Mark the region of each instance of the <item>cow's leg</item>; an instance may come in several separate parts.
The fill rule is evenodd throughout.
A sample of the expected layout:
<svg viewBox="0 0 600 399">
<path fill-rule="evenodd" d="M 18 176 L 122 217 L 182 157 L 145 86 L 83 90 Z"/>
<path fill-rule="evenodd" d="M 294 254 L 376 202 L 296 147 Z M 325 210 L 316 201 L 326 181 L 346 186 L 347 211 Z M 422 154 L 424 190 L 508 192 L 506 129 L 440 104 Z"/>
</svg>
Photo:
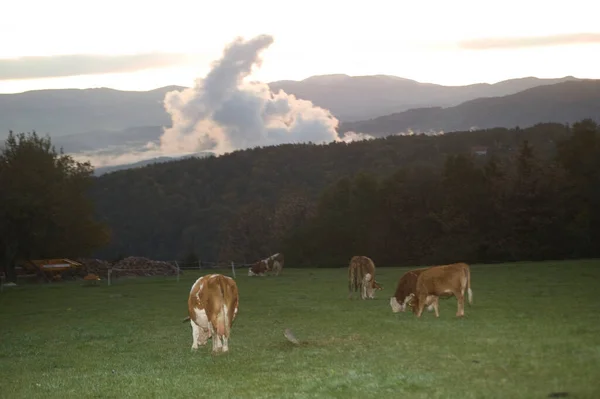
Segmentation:
<svg viewBox="0 0 600 399">
<path fill-rule="evenodd" d="M 209 328 L 209 330 L 212 337 L 212 353 L 216 353 L 220 351 L 221 345 L 220 338 L 215 329 L 213 326 L 212 322 L 208 322 Z"/>
<path fill-rule="evenodd" d="M 198 349 L 199 342 L 200 336 L 200 328 L 193 320 L 189 320 L 192 328 L 192 332 L 193 342 L 191 349 L 194 350 Z"/>
<path fill-rule="evenodd" d="M 417 315 L 416 313 L 417 318 L 420 318 L 423 311 L 426 303 L 427 295 L 420 295 L 418 298 L 418 302 Z"/>
<path fill-rule="evenodd" d="M 436 319 L 437 318 L 439 318 L 439 298 L 436 296 L 433 301 L 432 305 L 435 312 Z"/>
<path fill-rule="evenodd" d="M 363 278 L 361 284 L 361 297 L 363 300 L 368 298 L 369 296 L 368 285 L 369 287 L 372 277 L 370 273 L 367 273 Z"/>
<path fill-rule="evenodd" d="M 230 338 L 226 335 L 223 335 L 223 339 L 222 350 L 224 352 L 228 352 L 228 338 Z"/>
<path fill-rule="evenodd" d="M 459 317 L 464 317 L 464 296 L 463 292 L 459 290 L 453 294 L 456 296 L 457 300 L 457 307 L 458 307 L 456 316 Z"/>
</svg>

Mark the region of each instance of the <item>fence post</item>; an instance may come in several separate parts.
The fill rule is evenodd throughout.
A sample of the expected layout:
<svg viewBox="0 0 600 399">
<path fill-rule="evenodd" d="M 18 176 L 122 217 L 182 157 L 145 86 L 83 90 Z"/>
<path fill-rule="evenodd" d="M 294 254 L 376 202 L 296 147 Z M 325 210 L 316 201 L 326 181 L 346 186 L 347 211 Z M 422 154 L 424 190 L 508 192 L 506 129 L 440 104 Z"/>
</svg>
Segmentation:
<svg viewBox="0 0 600 399">
<path fill-rule="evenodd" d="M 202 268 L 201 261 L 199 258 L 198 262 L 198 266 L 199 270 Z"/>
<path fill-rule="evenodd" d="M 111 284 L 111 280 L 112 268 L 109 268 L 108 271 L 108 276 L 107 280 L 108 282 L 108 286 L 112 285 Z"/>
<path fill-rule="evenodd" d="M 232 260 L 231 265 L 233 277 L 234 279 L 236 278 L 235 269 L 234 263 Z"/>
</svg>

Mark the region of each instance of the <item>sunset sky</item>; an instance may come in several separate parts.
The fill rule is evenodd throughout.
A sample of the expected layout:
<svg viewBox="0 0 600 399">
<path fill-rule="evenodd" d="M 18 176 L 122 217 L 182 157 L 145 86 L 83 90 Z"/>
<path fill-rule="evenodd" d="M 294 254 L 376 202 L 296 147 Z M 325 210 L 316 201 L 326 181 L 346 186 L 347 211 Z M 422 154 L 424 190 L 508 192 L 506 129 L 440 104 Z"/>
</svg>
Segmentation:
<svg viewBox="0 0 600 399">
<path fill-rule="evenodd" d="M 0 93 L 11 93 L 36 89 L 106 87 L 130 90 L 146 90 L 173 84 L 189 86 L 208 71 L 212 60 L 220 57 L 224 47 L 236 37 L 250 38 L 260 34 L 273 35 L 275 42 L 265 51 L 262 66 L 251 78 L 261 80 L 302 79 L 312 75 L 339 73 L 354 75 L 388 74 L 428 82 L 450 85 L 497 81 L 528 76 L 547 78 L 571 75 L 581 78 L 600 78 L 600 27 L 597 21 L 600 6 L 593 1 L 575 0 L 567 2 L 518 1 L 488 2 L 466 0 L 413 2 L 381 0 L 343 2 L 307 0 L 294 2 L 264 0 L 207 2 L 174 0 L 164 1 L 91 0 L 86 2 L 69 0 L 24 0 L 3 4 L 3 20 L 0 26 Z"/>
</svg>

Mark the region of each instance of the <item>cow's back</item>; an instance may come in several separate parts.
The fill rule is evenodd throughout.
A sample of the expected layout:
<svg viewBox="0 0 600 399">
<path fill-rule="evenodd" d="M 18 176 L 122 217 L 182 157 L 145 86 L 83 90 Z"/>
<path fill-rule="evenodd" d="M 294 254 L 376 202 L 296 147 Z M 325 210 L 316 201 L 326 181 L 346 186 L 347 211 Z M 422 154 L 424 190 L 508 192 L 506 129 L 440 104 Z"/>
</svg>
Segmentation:
<svg viewBox="0 0 600 399">
<path fill-rule="evenodd" d="M 193 319 L 199 312 L 203 312 L 209 320 L 213 314 L 218 314 L 224 305 L 227 306 L 228 312 L 231 316 L 228 320 L 233 321 L 237 312 L 239 297 L 237 286 L 234 280 L 229 277 L 218 274 L 211 274 L 200 277 L 192 287 L 188 300 L 188 306 L 189 316 Z"/>
<path fill-rule="evenodd" d="M 427 292 L 425 293 L 440 296 L 448 296 L 449 290 L 456 289 L 462 285 L 462 282 L 465 277 L 465 269 L 468 269 L 468 265 L 464 263 L 456 263 L 454 264 L 437 266 L 429 268 L 421 273 L 417 280 L 417 290 Z"/>
<path fill-rule="evenodd" d="M 367 273 L 370 273 L 372 278 L 374 279 L 374 264 L 370 258 L 363 256 L 352 256 L 349 267 L 349 279 L 351 279 L 353 284 L 358 286 L 359 284 Z"/>
</svg>

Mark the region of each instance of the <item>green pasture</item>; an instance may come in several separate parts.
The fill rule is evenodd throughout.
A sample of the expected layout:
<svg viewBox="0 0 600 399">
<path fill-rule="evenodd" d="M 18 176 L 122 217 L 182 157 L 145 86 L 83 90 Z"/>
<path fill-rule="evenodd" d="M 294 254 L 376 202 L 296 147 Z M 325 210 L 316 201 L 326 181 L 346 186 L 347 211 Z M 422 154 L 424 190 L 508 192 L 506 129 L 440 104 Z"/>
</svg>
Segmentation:
<svg viewBox="0 0 600 399">
<path fill-rule="evenodd" d="M 175 278 L 142 278 L 121 280 L 109 287 L 104 279 L 98 287 L 87 287 L 77 282 L 6 287 L 0 295 L 0 398 L 407 398 L 478 398 L 529 399 L 550 397 L 600 398 L 600 260 L 584 261 L 472 265 L 473 306 L 466 306 L 466 318 L 456 319 L 456 298 L 441 300 L 439 320 L 427 311 L 420 320 L 410 313 L 393 314 L 388 303 L 398 279 L 409 268 L 378 268 L 376 279 L 385 286 L 372 301 L 347 300 L 347 269 L 284 269 L 280 277 L 247 277 L 245 268 L 238 271 L 237 282 L 240 294 L 240 309 L 232 330 L 229 353 L 212 356 L 210 344 L 193 353 L 190 323 L 181 323 L 187 315 L 186 298 L 194 280 L 209 271 L 186 271 L 178 283 Z M 296 346 L 284 339 L 283 330 L 290 327 L 302 344 Z"/>
</svg>

